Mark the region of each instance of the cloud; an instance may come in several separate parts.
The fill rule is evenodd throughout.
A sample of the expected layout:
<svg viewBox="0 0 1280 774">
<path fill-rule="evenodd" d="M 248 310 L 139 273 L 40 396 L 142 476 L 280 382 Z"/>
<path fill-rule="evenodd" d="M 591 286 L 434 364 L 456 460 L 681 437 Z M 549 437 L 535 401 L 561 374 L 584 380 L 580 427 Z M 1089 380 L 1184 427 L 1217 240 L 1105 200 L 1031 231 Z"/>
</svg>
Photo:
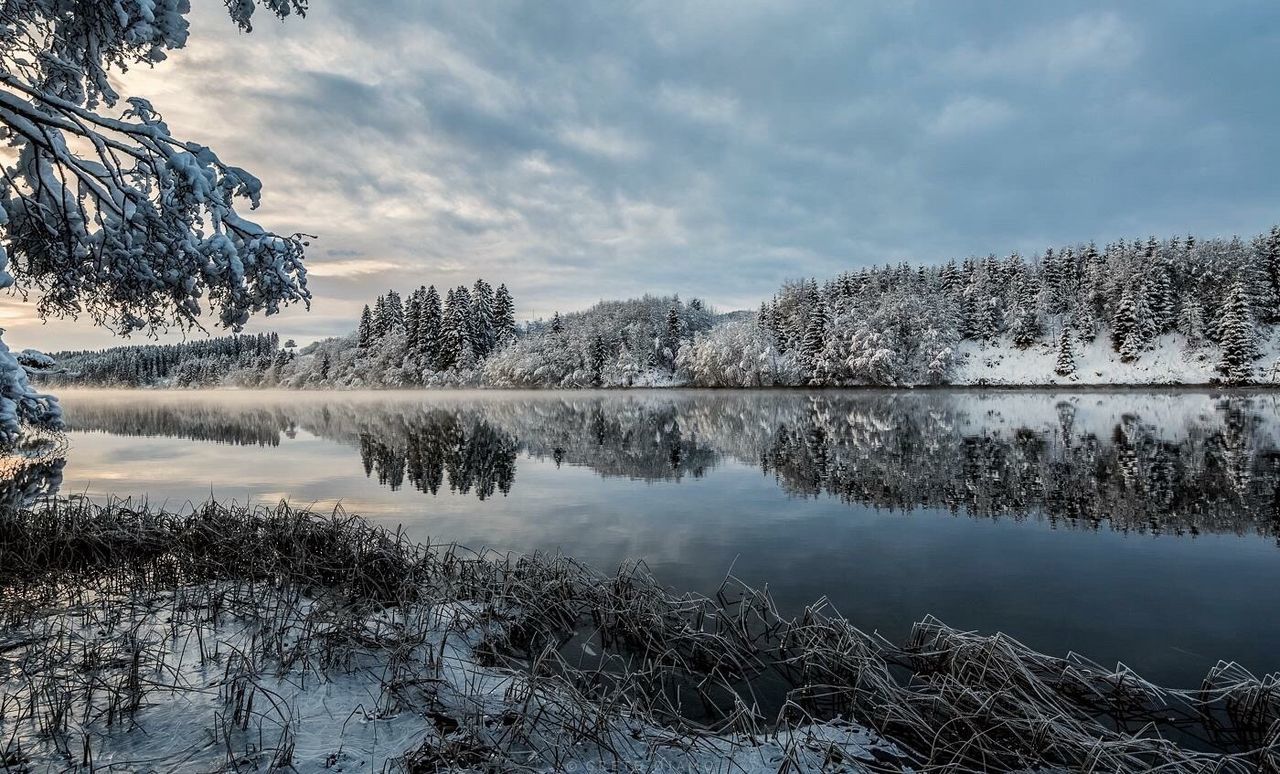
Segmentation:
<svg viewBox="0 0 1280 774">
<path fill-rule="evenodd" d="M 954 98 L 948 101 L 929 125 L 929 130 L 934 134 L 942 136 L 953 136 L 993 129 L 1009 123 L 1016 115 L 1015 108 L 1002 100 L 970 95 Z"/>
<path fill-rule="evenodd" d="M 251 35 L 239 34 L 219 3 L 195 4 L 190 45 L 153 70 L 136 68 L 117 80 L 123 93 L 150 96 L 175 131 L 260 176 L 264 205 L 248 215 L 272 230 L 317 234 L 308 259 L 314 305 L 251 323 L 302 340 L 351 329 L 362 305 L 389 288 L 470 284 L 478 276 L 510 286 L 522 318 L 582 307 L 601 298 L 654 292 L 701 296 L 720 308 L 754 307 L 783 281 L 904 258 L 926 260 L 1018 250 L 1028 253 L 1070 240 L 1181 232 L 1249 234 L 1269 227 L 1280 198 L 1279 106 L 1268 74 L 1280 68 L 1280 8 L 1265 2 L 1240 2 L 1229 14 L 1184 0 L 1120 8 L 1095 0 L 1067 7 L 1039 3 L 855 4 L 834 0 L 699 3 L 674 14 L 668 2 L 589 5 L 572 2 L 458 4 L 439 0 L 387 0 L 376 3 L 314 3 L 306 18 L 259 24 Z M 56 347 L 110 341 L 83 323 L 39 323 L 25 317 L 10 319 L 11 345 Z"/>
<path fill-rule="evenodd" d="M 334 277 L 343 278 L 385 273 L 408 268 L 404 263 L 382 259 L 370 259 L 349 258 L 337 260 L 310 261 L 307 266 L 308 276 L 313 277 Z"/>
<path fill-rule="evenodd" d="M 643 143 L 616 129 L 596 126 L 566 126 L 559 129 L 558 136 L 566 145 L 583 152 L 616 161 L 631 161 L 641 158 L 646 151 Z"/>
<path fill-rule="evenodd" d="M 952 75 L 1030 80 L 1057 80 L 1083 70 L 1112 70 L 1129 66 L 1140 54 L 1142 46 L 1135 28 L 1113 11 L 1083 14 L 1067 20 L 1057 20 L 1020 31 L 1015 37 L 986 45 L 962 44 L 943 60 L 945 70 Z"/>
</svg>

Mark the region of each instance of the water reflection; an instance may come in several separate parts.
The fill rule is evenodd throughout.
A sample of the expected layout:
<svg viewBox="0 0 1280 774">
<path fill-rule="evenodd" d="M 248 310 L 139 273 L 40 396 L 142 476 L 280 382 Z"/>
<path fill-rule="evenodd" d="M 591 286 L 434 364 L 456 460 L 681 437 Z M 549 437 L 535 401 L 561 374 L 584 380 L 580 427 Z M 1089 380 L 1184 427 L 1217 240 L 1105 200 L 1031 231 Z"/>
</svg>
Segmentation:
<svg viewBox="0 0 1280 774">
<path fill-rule="evenodd" d="M 758 467 L 786 492 L 797 497 L 830 496 L 851 504 L 894 510 L 937 508 L 974 517 L 1046 520 L 1056 526 L 1181 535 L 1208 533 L 1275 535 L 1280 531 L 1280 449 L 1276 448 L 1276 398 L 1260 394 L 1138 393 L 1053 395 L 1033 393 L 674 393 L 630 394 L 283 395 L 274 393 L 240 396 L 148 394 L 145 401 L 107 394 L 78 396 L 66 404 L 72 431 L 177 438 L 273 448 L 300 431 L 356 449 L 366 476 L 396 491 L 407 485 L 424 494 L 472 493 L 481 500 L 514 490 L 521 457 L 590 469 L 602 477 L 621 477 L 650 482 L 701 478 L 728 459 Z"/>
<path fill-rule="evenodd" d="M 750 585 L 767 586 L 786 615 L 824 597 L 860 626 L 901 640 L 913 622 L 930 613 L 965 630 L 1004 631 L 1047 653 L 1074 649 L 1106 664 L 1121 660 L 1162 684 L 1195 685 L 1219 658 L 1236 660 L 1258 673 L 1280 669 L 1280 581 L 1277 400 L 1267 392 L 755 392 L 699 391 L 524 393 L 75 392 L 62 394 L 71 432 L 66 464 L 31 472 L 11 487 L 18 498 L 49 490 L 139 496 L 174 508 L 210 497 L 344 508 L 417 539 L 517 551 L 560 550 L 602 569 L 641 558 L 674 590 L 714 594 L 729 570 Z"/>
</svg>

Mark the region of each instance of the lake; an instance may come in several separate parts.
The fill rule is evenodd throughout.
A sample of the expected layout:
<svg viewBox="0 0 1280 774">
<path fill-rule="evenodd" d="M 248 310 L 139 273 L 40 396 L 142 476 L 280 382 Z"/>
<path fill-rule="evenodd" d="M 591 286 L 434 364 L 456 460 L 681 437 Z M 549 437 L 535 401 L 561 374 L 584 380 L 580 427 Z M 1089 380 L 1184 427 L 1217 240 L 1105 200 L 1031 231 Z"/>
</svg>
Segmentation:
<svg viewBox="0 0 1280 774">
<path fill-rule="evenodd" d="M 635 558 L 675 590 L 713 594 L 728 573 L 769 591 L 785 614 L 822 598 L 865 630 L 900 639 L 927 613 L 960 628 L 1009 634 L 1048 654 L 1075 650 L 1107 665 L 1122 661 L 1158 683 L 1192 687 L 1218 659 L 1237 661 L 1258 674 L 1280 670 L 1280 451 L 1277 395 L 1245 392 L 667 391 L 611 392 L 378 392 L 374 393 L 62 391 L 70 433 L 66 461 L 19 485 L 28 497 L 42 491 L 142 498 L 171 507 L 216 498 L 343 508 L 418 539 L 519 552 L 559 550 L 604 570 Z"/>
</svg>

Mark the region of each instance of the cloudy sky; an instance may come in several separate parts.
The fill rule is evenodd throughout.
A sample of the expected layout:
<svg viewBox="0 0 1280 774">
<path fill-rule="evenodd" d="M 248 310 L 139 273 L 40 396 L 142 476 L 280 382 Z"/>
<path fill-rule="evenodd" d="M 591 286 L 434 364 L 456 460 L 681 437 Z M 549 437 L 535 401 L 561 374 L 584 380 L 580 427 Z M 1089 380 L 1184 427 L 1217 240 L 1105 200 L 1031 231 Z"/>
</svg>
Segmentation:
<svg viewBox="0 0 1280 774">
<path fill-rule="evenodd" d="M 1030 252 L 1070 241 L 1178 233 L 1253 234 L 1280 220 L 1280 3 L 1257 2 L 1002 3 L 701 0 L 690 2 L 315 0 L 306 19 L 260 19 L 253 34 L 238 33 L 219 2 L 199 1 L 188 47 L 154 70 L 131 72 L 120 80 L 125 92 L 150 97 L 178 134 L 211 145 L 226 160 L 259 174 L 267 190 L 256 219 L 273 230 L 317 234 L 308 260 L 315 307 L 253 322 L 303 340 L 350 331 L 361 305 L 388 287 L 469 284 L 477 276 L 509 284 L 524 319 L 645 292 L 702 296 L 722 310 L 754 306 L 784 280 L 899 259 L 934 261 L 971 254 Z M 86 324 L 38 322 L 27 306 L 8 298 L 0 312 L 11 345 L 48 348 L 107 345 L 113 337 Z"/>
</svg>

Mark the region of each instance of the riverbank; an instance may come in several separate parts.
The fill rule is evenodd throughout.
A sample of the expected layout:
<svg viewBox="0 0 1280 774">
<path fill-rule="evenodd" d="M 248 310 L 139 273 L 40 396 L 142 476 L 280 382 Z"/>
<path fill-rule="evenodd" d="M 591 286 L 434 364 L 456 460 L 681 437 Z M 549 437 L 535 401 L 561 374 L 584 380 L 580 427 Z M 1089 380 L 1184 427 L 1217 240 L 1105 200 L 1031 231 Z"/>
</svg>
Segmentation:
<svg viewBox="0 0 1280 774">
<path fill-rule="evenodd" d="M 901 646 L 865 633 L 819 606 L 793 621 L 780 618 L 766 596 L 728 581 L 716 600 L 674 595 L 634 565 L 606 577 L 564 556 L 481 556 L 456 547 L 416 544 L 355 517 L 276 508 L 247 509 L 210 503 L 182 515 L 119 503 L 100 506 L 75 498 L 0 515 L 0 692 L 0 758 L 14 770 L 124 766 L 133 770 L 295 767 L 299 770 L 506 770 L 891 771 L 949 765 L 958 770 L 1012 770 L 1039 765 L 1077 770 L 1253 771 L 1279 762 L 1280 686 L 1224 664 L 1198 690 L 1167 691 L 1076 657 L 1060 659 L 1034 653 L 1009 638 L 958 632 L 926 619 Z"/>
</svg>

